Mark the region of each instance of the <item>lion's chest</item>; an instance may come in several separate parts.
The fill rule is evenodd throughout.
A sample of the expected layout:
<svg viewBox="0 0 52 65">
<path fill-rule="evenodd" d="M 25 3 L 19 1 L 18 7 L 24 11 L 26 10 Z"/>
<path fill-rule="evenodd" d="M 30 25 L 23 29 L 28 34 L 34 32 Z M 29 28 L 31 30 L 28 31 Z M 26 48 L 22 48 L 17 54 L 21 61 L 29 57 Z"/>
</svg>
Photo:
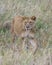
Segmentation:
<svg viewBox="0 0 52 65">
<path fill-rule="evenodd" d="M 32 33 L 28 31 L 27 31 L 23 33 L 22 32 L 21 37 L 29 39 L 34 39 L 34 33 Z"/>
</svg>

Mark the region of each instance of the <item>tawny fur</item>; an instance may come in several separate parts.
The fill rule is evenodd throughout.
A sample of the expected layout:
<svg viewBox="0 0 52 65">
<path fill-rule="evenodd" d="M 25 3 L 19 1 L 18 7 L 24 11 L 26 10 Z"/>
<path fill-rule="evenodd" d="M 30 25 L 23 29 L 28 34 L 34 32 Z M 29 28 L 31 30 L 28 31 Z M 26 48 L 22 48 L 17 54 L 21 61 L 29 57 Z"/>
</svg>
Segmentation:
<svg viewBox="0 0 52 65">
<path fill-rule="evenodd" d="M 25 27 L 24 29 L 26 19 L 28 23 L 30 20 L 31 22 L 36 20 L 36 17 L 35 16 L 29 17 L 21 16 L 18 16 L 14 17 L 14 18 L 11 25 L 11 32 L 13 37 L 12 38 L 14 42 L 15 38 L 15 35 L 19 36 L 23 33 L 25 32 Z M 31 32 L 34 33 L 34 27 L 31 31 L 30 34 Z"/>
<path fill-rule="evenodd" d="M 11 26 L 12 39 L 13 43 L 15 40 L 15 36 L 19 36 L 22 40 L 23 42 L 24 43 L 22 44 L 24 49 L 25 45 L 25 41 L 27 41 L 26 38 L 29 40 L 30 41 L 28 41 L 31 46 L 32 44 L 32 51 L 35 52 L 36 52 L 37 46 L 37 42 L 34 37 L 34 32 L 35 34 L 34 27 L 34 23 L 36 19 L 36 17 L 34 16 L 30 17 L 20 16 L 16 16 L 13 20 Z M 30 29 L 26 29 L 26 24 L 27 22 L 30 27 Z M 32 25 L 32 26 L 29 25 L 33 24 Z"/>
</svg>

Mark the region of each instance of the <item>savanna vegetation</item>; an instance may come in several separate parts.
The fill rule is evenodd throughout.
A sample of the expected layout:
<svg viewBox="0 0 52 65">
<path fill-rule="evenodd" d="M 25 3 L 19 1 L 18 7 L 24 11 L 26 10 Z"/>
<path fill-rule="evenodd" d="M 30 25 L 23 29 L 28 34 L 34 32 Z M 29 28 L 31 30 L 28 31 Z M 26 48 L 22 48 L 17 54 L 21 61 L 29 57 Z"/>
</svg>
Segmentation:
<svg viewBox="0 0 52 65">
<path fill-rule="evenodd" d="M 0 65 L 52 65 L 52 5 L 51 7 L 52 3 L 52 0 L 0 0 Z M 34 25 L 35 25 L 36 33 L 35 31 L 34 35 L 37 40 L 38 44 L 38 49 L 34 55 L 31 53 L 31 49 L 27 54 L 26 50 L 22 49 L 24 50 L 21 50 L 21 43 L 20 45 L 21 41 L 20 39 L 16 39 L 15 43 L 12 43 L 11 39 L 11 35 L 10 26 L 12 21 L 14 17 L 15 16 L 17 15 L 28 16 L 36 16 L 36 21 Z M 20 51 L 22 52 L 19 52 Z"/>
</svg>

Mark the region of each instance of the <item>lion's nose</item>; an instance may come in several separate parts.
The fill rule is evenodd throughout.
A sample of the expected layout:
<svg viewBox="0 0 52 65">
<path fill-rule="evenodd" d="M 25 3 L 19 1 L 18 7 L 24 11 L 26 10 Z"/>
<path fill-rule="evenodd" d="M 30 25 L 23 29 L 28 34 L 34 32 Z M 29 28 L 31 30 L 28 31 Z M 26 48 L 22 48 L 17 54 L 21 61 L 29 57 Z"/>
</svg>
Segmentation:
<svg viewBox="0 0 52 65">
<path fill-rule="evenodd" d="M 26 28 L 29 28 L 30 27 L 28 22 L 26 25 Z"/>
<path fill-rule="evenodd" d="M 28 26 L 25 27 L 28 28 L 29 28 L 29 24 Z"/>
</svg>

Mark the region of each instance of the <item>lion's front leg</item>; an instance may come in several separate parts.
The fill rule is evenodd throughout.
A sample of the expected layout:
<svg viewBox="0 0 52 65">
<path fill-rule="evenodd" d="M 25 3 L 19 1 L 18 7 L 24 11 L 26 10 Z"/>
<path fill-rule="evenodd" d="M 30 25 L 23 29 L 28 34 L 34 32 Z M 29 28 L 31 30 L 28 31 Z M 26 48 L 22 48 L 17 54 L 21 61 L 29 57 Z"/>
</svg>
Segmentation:
<svg viewBox="0 0 52 65">
<path fill-rule="evenodd" d="M 35 53 L 38 47 L 37 42 L 36 40 L 32 39 L 29 41 L 32 46 L 32 49 L 34 53 Z"/>
</svg>

